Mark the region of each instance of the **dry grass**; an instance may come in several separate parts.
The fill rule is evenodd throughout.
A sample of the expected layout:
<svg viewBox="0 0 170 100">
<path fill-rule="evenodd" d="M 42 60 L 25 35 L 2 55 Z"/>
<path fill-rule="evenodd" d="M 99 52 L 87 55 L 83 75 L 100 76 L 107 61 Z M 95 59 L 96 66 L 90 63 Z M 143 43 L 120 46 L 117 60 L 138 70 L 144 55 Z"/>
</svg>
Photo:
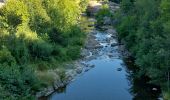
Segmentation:
<svg viewBox="0 0 170 100">
<path fill-rule="evenodd" d="M 55 82 L 53 81 L 60 80 L 60 78 L 57 74 L 56 72 L 51 70 L 52 71 L 37 71 L 36 73 L 39 79 L 44 82 L 50 85 L 51 85 Z"/>
</svg>

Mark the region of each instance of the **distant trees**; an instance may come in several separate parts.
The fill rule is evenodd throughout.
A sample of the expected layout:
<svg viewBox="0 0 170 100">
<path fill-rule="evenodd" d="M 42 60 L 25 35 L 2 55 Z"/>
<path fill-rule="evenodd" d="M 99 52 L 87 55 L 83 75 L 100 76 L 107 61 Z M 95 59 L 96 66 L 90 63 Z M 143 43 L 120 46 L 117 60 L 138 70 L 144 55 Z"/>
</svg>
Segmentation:
<svg viewBox="0 0 170 100">
<path fill-rule="evenodd" d="M 121 8 L 119 12 L 117 13 L 117 17 L 119 20 L 117 27 L 120 38 L 126 41 L 127 47 L 136 59 L 136 64 L 139 66 L 140 70 L 138 73 L 140 75 L 146 75 L 150 77 L 152 82 L 156 84 L 161 85 L 163 91 L 167 91 L 167 88 L 168 74 L 170 70 L 170 50 L 169 46 L 170 46 L 169 42 L 170 38 L 170 1 L 168 0 L 122 0 L 121 4 Z M 169 84 L 168 87 L 169 89 Z"/>
</svg>

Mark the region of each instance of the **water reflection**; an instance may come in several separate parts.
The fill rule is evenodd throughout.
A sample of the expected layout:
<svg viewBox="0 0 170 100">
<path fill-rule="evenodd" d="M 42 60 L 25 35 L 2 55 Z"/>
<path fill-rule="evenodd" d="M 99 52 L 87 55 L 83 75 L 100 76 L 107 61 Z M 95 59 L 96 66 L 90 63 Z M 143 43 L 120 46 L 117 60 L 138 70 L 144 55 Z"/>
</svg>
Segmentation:
<svg viewBox="0 0 170 100">
<path fill-rule="evenodd" d="M 131 89 L 130 87 L 129 91 L 133 96 L 133 100 L 160 100 L 158 99 L 161 93 L 161 90 L 159 86 L 149 83 L 150 79 L 146 76 L 136 77 L 136 72 L 140 71 L 139 70 L 137 66 L 135 66 L 133 61 L 135 60 L 131 58 L 127 58 L 129 59 L 125 59 L 127 60 L 125 61 L 127 65 L 127 71 L 129 74 L 127 76 L 128 79 L 131 83 Z"/>
</svg>

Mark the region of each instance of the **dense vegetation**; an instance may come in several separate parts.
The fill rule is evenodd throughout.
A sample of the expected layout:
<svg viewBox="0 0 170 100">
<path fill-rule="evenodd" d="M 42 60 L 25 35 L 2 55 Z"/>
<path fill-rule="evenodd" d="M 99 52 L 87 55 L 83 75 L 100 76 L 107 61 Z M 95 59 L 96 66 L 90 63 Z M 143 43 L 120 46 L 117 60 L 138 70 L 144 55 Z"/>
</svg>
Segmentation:
<svg viewBox="0 0 170 100">
<path fill-rule="evenodd" d="M 80 50 L 84 42 L 85 36 L 84 32 L 80 28 L 78 23 L 81 19 L 81 12 L 85 11 L 87 0 L 8 0 L 6 4 L 0 9 L 0 91 L 1 89 L 0 98 L 2 100 L 30 100 L 34 99 L 35 92 L 38 91 L 41 85 L 46 85 L 40 79 L 35 72 L 36 72 L 58 67 L 60 63 L 73 60 L 79 58 Z"/>
<path fill-rule="evenodd" d="M 151 81 L 149 82 L 160 85 L 163 91 L 165 99 L 170 98 L 170 90 L 169 92 L 170 85 L 169 81 L 170 63 L 170 0 L 122 0 L 121 5 L 121 9 L 117 13 L 117 19 L 118 17 L 117 23 L 118 21 L 117 29 L 119 34 L 120 40 L 124 41 L 128 49 L 136 59 L 136 63 L 139 67 L 140 70 L 136 73 L 137 75 L 135 76 L 140 76 L 145 75 L 150 77 Z"/>
</svg>

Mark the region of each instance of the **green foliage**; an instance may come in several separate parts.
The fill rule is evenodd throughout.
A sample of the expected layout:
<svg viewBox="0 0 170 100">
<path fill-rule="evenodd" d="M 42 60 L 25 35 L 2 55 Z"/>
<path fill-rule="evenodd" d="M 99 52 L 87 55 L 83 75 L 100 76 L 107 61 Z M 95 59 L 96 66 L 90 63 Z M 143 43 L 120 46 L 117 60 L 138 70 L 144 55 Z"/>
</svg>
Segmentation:
<svg viewBox="0 0 170 100">
<path fill-rule="evenodd" d="M 24 2 L 16 0 L 8 0 L 7 4 L 2 8 L 0 12 L 1 12 L 1 13 L 5 18 L 7 21 L 7 23 L 11 26 L 9 27 L 14 27 L 14 28 L 21 24 L 26 23 L 28 23 L 29 19 L 29 15 L 27 6 L 24 4 Z"/>
<path fill-rule="evenodd" d="M 80 5 L 82 13 L 83 12 L 85 12 L 88 5 L 89 0 L 80 0 Z"/>
<path fill-rule="evenodd" d="M 42 40 L 34 40 L 36 41 L 32 41 L 29 45 L 29 51 L 32 57 L 37 58 L 43 59 L 44 60 L 48 60 L 51 55 L 51 54 L 53 50 L 52 45 Z"/>
<path fill-rule="evenodd" d="M 12 65 L 16 63 L 15 59 L 11 54 L 11 53 L 6 47 L 2 47 L 2 49 L 0 51 L 0 63 L 3 64 L 5 63 L 9 65 Z"/>
<path fill-rule="evenodd" d="M 36 31 L 40 34 L 40 33 L 44 33 L 48 32 L 47 27 L 49 27 L 51 19 L 50 18 L 48 15 L 46 10 L 42 4 L 42 0 L 24 0 L 24 3 L 28 6 L 28 10 L 30 15 L 29 18 L 30 20 L 29 25 L 31 29 L 31 30 Z"/>
<path fill-rule="evenodd" d="M 136 59 L 136 64 L 139 66 L 140 70 L 137 74 L 142 75 L 146 75 L 150 77 L 151 78 L 151 82 L 159 85 L 162 87 L 163 91 L 167 91 L 167 88 L 170 88 L 167 84 L 168 79 L 167 81 L 168 74 L 166 73 L 170 72 L 170 54 L 170 50 L 169 45 L 170 41 L 170 4 L 169 0 L 122 0 L 121 5 L 121 9 L 117 14 L 118 23 L 117 27 L 120 38 L 121 39 L 125 40 L 128 48 L 133 54 L 133 55 Z"/>
<path fill-rule="evenodd" d="M 68 47 L 67 55 L 72 59 L 75 60 L 75 59 L 80 57 L 80 51 L 81 47 L 79 46 L 70 46 L 72 47 Z"/>
<path fill-rule="evenodd" d="M 47 11 L 52 21 L 52 24 L 59 32 L 66 33 L 71 31 L 71 27 L 77 24 L 77 18 L 78 18 L 80 14 L 80 10 L 79 3 L 78 3 L 74 0 L 50 0 L 48 1 L 44 1 L 46 4 Z"/>
<path fill-rule="evenodd" d="M 53 68 L 57 67 L 61 64 L 79 58 L 80 50 L 84 43 L 85 35 L 81 29 L 79 24 L 81 12 L 85 11 L 88 1 L 89 0 L 8 0 L 4 6 L 0 10 L 0 90 L 2 91 L 0 94 L 0 99 L 7 100 L 35 100 L 34 95 L 39 89 L 39 78 L 43 85 L 47 83 L 43 79 L 45 78 L 49 79 L 48 82 L 52 82 L 55 80 L 53 78 L 56 74 L 50 79 L 50 75 L 43 73 L 39 75 L 34 75 L 34 71 L 40 71 L 38 70 L 44 71 Z M 47 77 L 43 76 L 47 75 Z"/>
<path fill-rule="evenodd" d="M 68 46 L 79 46 L 83 45 L 84 39 L 83 41 L 84 35 L 85 34 L 81 31 L 77 22 L 78 22 L 80 15 L 81 12 L 80 5 L 83 5 L 84 8 L 88 1 L 84 0 L 79 1 L 79 0 L 44 0 L 45 1 L 37 0 L 9 0 L 5 6 L 1 9 L 0 10 L 1 18 L 0 16 L 1 24 L 0 31 L 2 32 L 1 37 L 1 45 L 6 45 L 6 47 L 10 50 L 11 54 L 15 59 L 17 63 L 22 64 L 28 63 L 33 60 L 31 59 L 42 60 L 46 60 L 44 61 L 51 59 L 52 56 L 56 57 L 58 56 L 62 56 L 64 55 L 59 55 L 57 54 L 62 54 L 63 50 L 58 50 L 56 54 L 55 51 L 55 45 L 59 45 L 58 47 L 65 49 L 64 51 L 68 51 Z M 68 56 L 66 58 L 62 57 L 65 59 L 69 58 L 67 59 L 73 58 Z M 68 53 L 64 53 L 65 56 Z"/>
<path fill-rule="evenodd" d="M 0 97 L 2 98 L 0 99 L 7 100 L 16 100 L 20 99 L 25 100 L 33 100 L 34 98 L 33 93 L 34 95 L 34 92 L 38 89 L 37 85 L 38 87 L 38 81 L 36 77 L 34 76 L 33 71 L 24 66 L 21 66 L 21 67 L 13 65 L 14 66 L 0 65 L 0 83 L 1 89 L 3 89 L 2 93 Z"/>
<path fill-rule="evenodd" d="M 112 15 L 109 9 L 109 6 L 106 4 L 102 5 L 102 8 L 100 10 L 95 16 L 97 20 L 98 25 L 102 25 L 103 23 L 103 18 L 106 17 L 112 17 Z"/>
</svg>

